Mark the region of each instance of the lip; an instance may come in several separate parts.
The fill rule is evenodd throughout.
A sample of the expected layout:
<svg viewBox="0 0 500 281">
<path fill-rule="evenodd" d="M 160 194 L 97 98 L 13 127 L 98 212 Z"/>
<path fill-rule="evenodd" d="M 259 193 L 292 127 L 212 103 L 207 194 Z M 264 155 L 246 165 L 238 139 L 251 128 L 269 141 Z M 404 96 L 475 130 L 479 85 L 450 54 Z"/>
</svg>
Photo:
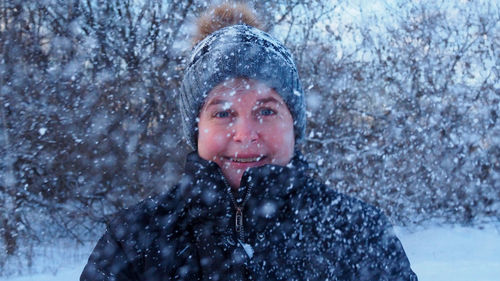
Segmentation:
<svg viewBox="0 0 500 281">
<path fill-rule="evenodd" d="M 242 163 L 246 163 L 259 162 L 265 158 L 265 156 L 247 157 L 237 156 L 239 157 L 229 157 L 228 160 L 233 162 Z"/>
<path fill-rule="evenodd" d="M 231 166 L 237 169 L 243 169 L 264 165 L 266 160 L 267 160 L 267 156 L 266 155 L 258 154 L 242 154 L 235 157 L 224 157 L 224 161 Z"/>
</svg>

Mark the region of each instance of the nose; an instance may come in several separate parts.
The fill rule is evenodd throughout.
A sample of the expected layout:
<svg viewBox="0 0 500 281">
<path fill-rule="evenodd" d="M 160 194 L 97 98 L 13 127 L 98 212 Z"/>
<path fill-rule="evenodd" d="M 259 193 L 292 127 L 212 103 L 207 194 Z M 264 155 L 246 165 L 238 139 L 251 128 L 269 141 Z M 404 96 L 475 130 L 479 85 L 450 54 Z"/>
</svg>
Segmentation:
<svg viewBox="0 0 500 281">
<path fill-rule="evenodd" d="M 258 140 L 259 136 L 257 125 L 254 121 L 249 118 L 243 117 L 237 120 L 234 125 L 233 132 L 233 141 L 238 142 L 245 144 L 249 144 Z"/>
</svg>

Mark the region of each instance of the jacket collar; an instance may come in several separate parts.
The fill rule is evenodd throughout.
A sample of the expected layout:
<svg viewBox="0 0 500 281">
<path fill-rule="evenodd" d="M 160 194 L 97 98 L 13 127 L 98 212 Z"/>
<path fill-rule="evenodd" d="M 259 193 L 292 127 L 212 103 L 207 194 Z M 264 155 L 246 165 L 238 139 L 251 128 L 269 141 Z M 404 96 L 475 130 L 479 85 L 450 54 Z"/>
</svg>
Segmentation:
<svg viewBox="0 0 500 281">
<path fill-rule="evenodd" d="M 198 155 L 197 151 L 193 151 L 187 155 L 185 167 L 185 171 L 188 175 L 195 176 L 202 174 L 212 173 L 216 173 L 220 170 L 218 166 L 215 162 L 206 160 L 202 158 Z"/>
<path fill-rule="evenodd" d="M 244 173 L 242 179 L 241 186 L 246 186 L 250 183 L 248 179 L 260 178 L 264 177 L 267 178 L 273 175 L 286 173 L 287 174 L 294 172 L 296 176 L 302 177 L 307 173 L 309 166 L 301 152 L 296 150 L 292 159 L 286 166 L 270 165 L 270 164 L 258 167 L 251 168 Z M 221 170 L 215 162 L 206 160 L 200 157 L 197 151 L 193 151 L 187 155 L 185 167 L 185 173 L 195 179 L 203 178 L 205 179 L 209 178 L 219 182 L 224 182 Z"/>
<path fill-rule="evenodd" d="M 187 156 L 185 167 L 185 171 L 187 172 L 206 171 L 210 171 L 215 172 L 215 170 L 219 169 L 218 165 L 212 161 L 206 160 L 200 157 L 197 151 L 191 151 Z M 301 172 L 305 172 L 310 168 L 305 158 L 299 150 L 294 151 L 294 156 L 286 167 L 300 170 Z M 274 165 L 268 165 L 273 166 L 279 167 L 280 166 Z"/>
</svg>

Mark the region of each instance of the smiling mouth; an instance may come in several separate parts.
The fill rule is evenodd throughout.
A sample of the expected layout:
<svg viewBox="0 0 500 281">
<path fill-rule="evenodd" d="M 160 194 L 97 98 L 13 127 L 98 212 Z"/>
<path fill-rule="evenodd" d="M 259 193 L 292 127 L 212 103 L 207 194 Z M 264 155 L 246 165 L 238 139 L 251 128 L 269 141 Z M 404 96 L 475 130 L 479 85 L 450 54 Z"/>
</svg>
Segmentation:
<svg viewBox="0 0 500 281">
<path fill-rule="evenodd" d="M 229 157 L 228 159 L 233 162 L 240 163 L 249 163 L 258 162 L 265 158 L 265 156 L 259 156 L 259 157 L 241 158 L 233 158 Z"/>
</svg>

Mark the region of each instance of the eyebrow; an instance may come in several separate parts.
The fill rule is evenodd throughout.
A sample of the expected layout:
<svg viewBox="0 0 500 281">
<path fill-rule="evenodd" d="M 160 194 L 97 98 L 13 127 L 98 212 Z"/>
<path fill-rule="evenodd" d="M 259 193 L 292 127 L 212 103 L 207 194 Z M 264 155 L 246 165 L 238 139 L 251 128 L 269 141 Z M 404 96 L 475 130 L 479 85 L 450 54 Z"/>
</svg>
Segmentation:
<svg viewBox="0 0 500 281">
<path fill-rule="evenodd" d="M 263 104 L 271 102 L 281 104 L 283 103 L 273 97 L 268 97 L 266 98 L 258 99 L 256 102 L 256 104 Z M 224 99 L 215 98 L 211 100 L 210 101 L 206 106 L 206 108 L 207 108 L 214 105 L 229 103 L 229 101 Z"/>
<path fill-rule="evenodd" d="M 268 98 L 264 98 L 257 100 L 256 104 L 263 104 L 267 103 L 272 102 L 280 104 L 281 104 L 283 103 L 279 101 L 273 97 L 266 97 Z"/>
<path fill-rule="evenodd" d="M 210 101 L 205 107 L 207 108 L 214 105 L 229 103 L 229 101 L 223 99 L 215 98 L 211 100 Z"/>
</svg>

